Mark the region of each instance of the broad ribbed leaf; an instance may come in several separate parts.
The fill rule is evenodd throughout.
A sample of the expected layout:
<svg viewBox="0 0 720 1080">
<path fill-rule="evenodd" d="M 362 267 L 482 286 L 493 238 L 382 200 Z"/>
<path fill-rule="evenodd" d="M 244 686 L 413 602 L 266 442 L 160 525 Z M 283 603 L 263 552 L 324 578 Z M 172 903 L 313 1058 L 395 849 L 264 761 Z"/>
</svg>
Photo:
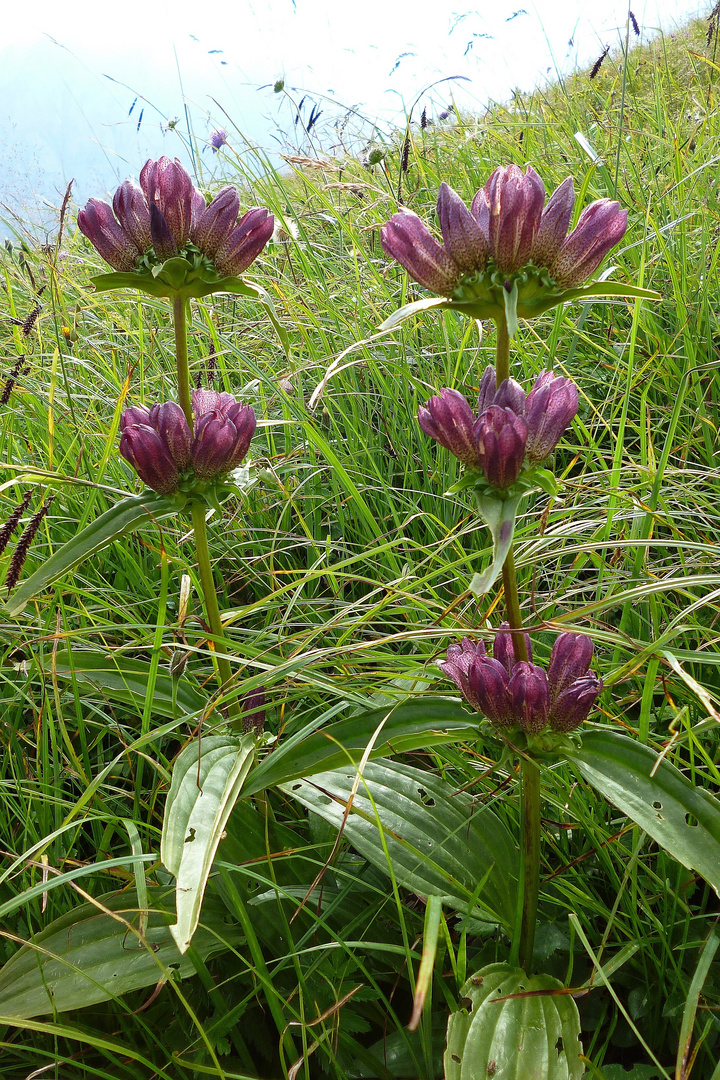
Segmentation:
<svg viewBox="0 0 720 1080">
<path fill-rule="evenodd" d="M 122 500 L 103 514 L 59 548 L 27 579 L 13 592 L 4 606 L 7 614 L 13 617 L 21 613 L 28 601 L 61 577 L 70 569 L 124 535 L 132 532 L 143 525 L 176 514 L 180 508 L 178 504 L 151 491 L 146 491 L 142 494 Z"/>
<path fill-rule="evenodd" d="M 489 529 L 493 540 L 493 554 L 491 563 L 482 574 L 475 573 L 469 587 L 474 596 L 482 597 L 488 592 L 502 571 L 502 567 L 512 546 L 517 510 L 523 493 L 504 499 L 496 495 L 482 495 L 476 492 L 476 501 L 479 512 Z"/>
<path fill-rule="evenodd" d="M 542 974 L 528 978 L 522 970 L 505 964 L 491 964 L 472 975 L 461 990 L 461 1008 L 449 1018 L 444 1080 L 478 1080 L 491 1077 L 495 1080 L 579 1080 L 585 1071 L 581 1058 L 579 1013 L 572 996 L 562 993 L 562 984 L 556 979 Z"/>
<path fill-rule="evenodd" d="M 163 863 L 176 878 L 176 904 L 177 922 L 170 929 L 182 954 L 186 952 L 197 926 L 204 893 L 214 858 L 228 818 L 252 763 L 256 737 L 251 733 L 238 738 L 219 736 L 209 737 L 193 742 L 182 751 L 174 765 L 171 786 L 167 801 L 161 841 L 161 858 Z"/>
<path fill-rule="evenodd" d="M 135 891 L 114 892 L 98 898 L 98 904 L 116 913 L 120 919 L 102 913 L 96 904 L 85 903 L 52 923 L 15 954 L 0 970 L 0 1016 L 24 1019 L 49 1013 L 72 1011 L 119 996 L 130 991 L 153 986 L 166 977 L 170 966 L 184 976 L 194 974 L 193 962 L 181 956 L 168 928 L 173 916 L 166 908 L 172 901 L 172 889 L 148 889 L 148 902 L 151 906 L 143 944 L 133 932 L 139 925 L 140 914 Z M 194 946 L 204 959 L 226 945 L 220 935 L 202 929 L 195 935 Z M 237 944 L 239 935 L 234 934 L 232 943 Z"/>
<path fill-rule="evenodd" d="M 518 867 L 517 845 L 508 831 L 489 807 L 479 807 L 447 782 L 427 772 L 398 762 L 371 762 L 366 765 L 342 834 L 373 866 L 388 872 L 388 855 L 397 881 L 402 886 L 422 896 L 437 895 L 456 910 L 467 911 L 479 882 L 485 881 L 477 900 L 476 915 L 493 918 L 510 930 L 514 922 Z M 283 791 L 338 828 L 342 825 L 347 803 L 358 775 L 355 768 L 347 767 L 282 785 Z"/>
<path fill-rule="evenodd" d="M 697 786 L 664 758 L 648 747 L 614 731 L 593 730 L 584 735 L 581 749 L 568 755 L 569 759 L 587 781 L 652 837 L 660 846 L 687 868 L 699 873 L 720 896 L 720 802 L 705 790 Z"/>
<path fill-rule="evenodd" d="M 474 741 L 478 738 L 477 724 L 463 705 L 446 700 L 422 701 L 418 699 L 391 709 L 378 709 L 334 723 L 309 734 L 302 732 L 282 741 L 249 775 L 241 795 L 245 797 L 292 780 L 347 765 L 349 759 L 359 761 L 383 720 L 383 727 L 374 744 L 371 760 L 451 742 Z"/>
</svg>

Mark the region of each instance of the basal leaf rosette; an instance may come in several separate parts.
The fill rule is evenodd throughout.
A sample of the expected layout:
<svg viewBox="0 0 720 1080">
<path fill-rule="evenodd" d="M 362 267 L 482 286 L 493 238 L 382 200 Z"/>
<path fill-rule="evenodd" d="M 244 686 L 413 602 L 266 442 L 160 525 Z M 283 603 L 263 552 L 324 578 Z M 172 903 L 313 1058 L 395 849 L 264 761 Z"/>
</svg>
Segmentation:
<svg viewBox="0 0 720 1080">
<path fill-rule="evenodd" d="M 440 187 L 437 208 L 443 243 L 439 243 L 418 216 L 405 208 L 393 216 L 380 231 L 384 251 L 398 261 L 418 283 L 437 295 L 434 299 L 420 300 L 399 309 L 381 325 L 386 330 L 418 312 L 431 308 L 456 310 L 476 320 L 506 320 L 511 336 L 515 331 L 518 318 L 531 319 L 564 302 L 594 295 L 619 295 L 659 299 L 659 293 L 611 282 L 585 285 L 611 249 L 619 243 L 627 228 L 627 212 L 614 200 L 600 199 L 584 208 L 574 229 L 568 234 L 575 198 L 572 178 L 566 178 L 546 203 L 543 181 L 530 166 L 524 174 L 516 165 L 497 168 L 473 199 L 470 210 L 457 193 L 444 182 Z"/>
<path fill-rule="evenodd" d="M 240 281 L 239 277 L 258 256 L 272 235 L 275 218 L 263 207 L 252 207 L 239 219 L 239 194 L 233 186 L 225 186 L 208 205 L 179 161 L 163 157 L 156 161 L 148 160 L 141 171 L 139 186 L 127 179 L 115 192 L 112 205 L 91 198 L 78 216 L 78 227 L 115 272 L 96 276 L 91 280 L 98 291 L 132 288 L 156 297 L 180 298 L 201 297 L 220 291 L 259 298 L 265 294 L 257 287 Z"/>
</svg>

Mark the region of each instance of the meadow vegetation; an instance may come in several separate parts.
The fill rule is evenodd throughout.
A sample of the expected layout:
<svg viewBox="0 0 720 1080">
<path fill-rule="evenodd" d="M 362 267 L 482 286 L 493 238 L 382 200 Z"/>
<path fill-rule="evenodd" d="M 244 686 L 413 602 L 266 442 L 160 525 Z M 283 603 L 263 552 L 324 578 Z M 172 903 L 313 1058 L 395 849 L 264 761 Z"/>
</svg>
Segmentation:
<svg viewBox="0 0 720 1080">
<path fill-rule="evenodd" d="M 460 475 L 459 463 L 420 432 L 417 408 L 441 387 L 456 387 L 472 400 L 494 351 L 493 334 L 451 311 L 418 317 L 387 333 L 377 328 L 398 306 L 425 294 L 381 251 L 379 229 L 402 202 L 430 222 L 442 180 L 468 200 L 498 164 L 534 165 L 550 191 L 572 174 L 582 203 L 608 196 L 630 210 L 626 238 L 610 260 L 614 279 L 660 291 L 660 304 L 615 299 L 568 305 L 519 328 L 514 363 L 526 387 L 549 365 L 581 387 L 580 411 L 554 456 L 560 495 L 534 494 L 518 523 L 515 543 L 525 625 L 544 664 L 559 629 L 590 634 L 605 690 L 590 724 L 621 730 L 680 768 L 697 788 L 718 791 L 720 664 L 718 289 L 720 63 L 703 22 L 672 35 L 636 45 L 632 35 L 599 66 L 477 116 L 414 114 L 406 130 L 355 155 L 332 153 L 313 136 L 282 170 L 242 141 L 226 116 L 221 172 L 285 226 L 247 275 L 268 290 L 278 319 L 247 298 L 219 294 L 191 302 L 191 378 L 251 402 L 259 420 L 244 488 L 207 525 L 237 695 L 264 690 L 268 741 L 263 778 L 232 810 L 206 892 L 198 935 L 183 958 L 172 951 L 173 881 L 157 854 L 173 762 L 190 739 L 226 731 L 186 517 L 152 521 L 80 564 L 14 616 L 0 611 L 0 853 L 0 957 L 0 1071 L 4 1080 L 113 1078 L 433 1078 L 441 1076 L 445 1026 L 466 975 L 507 953 L 507 931 L 469 899 L 466 886 L 406 855 L 411 836 L 421 848 L 430 818 L 411 820 L 402 839 L 375 826 L 375 807 L 397 810 L 396 793 L 458 817 L 436 829 L 482 843 L 482 810 L 489 806 L 516 838 L 520 811 L 516 766 L 497 741 L 471 732 L 474 721 L 436 665 L 450 642 L 498 622 L 499 591 L 480 601 L 468 591 L 470 576 L 489 562 L 489 536 L 466 495 L 446 493 Z M 535 962 L 576 992 L 588 1075 L 603 1080 L 720 1079 L 720 966 L 717 894 L 561 761 L 543 769 L 541 893 Z M 107 269 L 79 232 L 69 205 L 56 238 L 42 246 L 18 233 L 2 250 L 1 330 L 6 383 L 2 396 L 0 524 L 30 491 L 21 524 L 48 505 L 21 571 L 24 579 L 63 543 L 140 483 L 117 451 L 121 410 L 174 396 L 173 336 L 162 299 L 92 291 L 88 278 Z M 343 804 L 299 778 L 311 732 L 342 722 L 350 743 L 356 716 L 361 748 L 389 712 L 428 736 L 393 746 L 395 758 L 367 764 L 367 789 L 339 743 L 324 768 L 338 768 L 337 798 L 355 788 L 363 815 L 337 839 Z M 408 1032 L 432 892 L 445 896 L 435 929 L 437 952 L 416 1032 Z M 78 922 L 77 951 L 53 967 L 53 986 L 37 958 L 61 951 Z M 448 717 L 463 737 L 433 740 L 436 716 Z M 17 531 L 0 562 L 9 568 L 17 548 Z M 141 975 L 127 975 L 132 950 Z"/>
</svg>

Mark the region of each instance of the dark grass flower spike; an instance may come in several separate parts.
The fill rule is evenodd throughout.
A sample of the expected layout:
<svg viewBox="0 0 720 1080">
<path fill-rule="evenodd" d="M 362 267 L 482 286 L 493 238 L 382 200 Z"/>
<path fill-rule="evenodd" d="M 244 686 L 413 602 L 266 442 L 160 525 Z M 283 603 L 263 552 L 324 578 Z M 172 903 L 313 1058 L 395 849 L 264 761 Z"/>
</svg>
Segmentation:
<svg viewBox="0 0 720 1080">
<path fill-rule="evenodd" d="M 5 584 L 8 594 L 12 591 L 18 581 L 30 547 L 36 535 L 42 521 L 47 514 L 55 497 L 53 494 L 34 515 L 21 535 L 13 552 L 7 574 Z"/>
</svg>

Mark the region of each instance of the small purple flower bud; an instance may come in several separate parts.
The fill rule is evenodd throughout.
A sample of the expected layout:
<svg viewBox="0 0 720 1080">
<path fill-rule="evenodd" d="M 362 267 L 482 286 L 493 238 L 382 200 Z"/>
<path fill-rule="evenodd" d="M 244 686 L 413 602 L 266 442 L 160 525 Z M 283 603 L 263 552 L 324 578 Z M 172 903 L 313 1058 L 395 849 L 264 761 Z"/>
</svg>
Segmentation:
<svg viewBox="0 0 720 1080">
<path fill-rule="evenodd" d="M 451 451 L 459 460 L 476 469 L 480 463 L 477 440 L 473 430 L 477 420 L 463 395 L 454 390 L 446 388 L 441 391 L 439 396 L 432 397 L 418 412 L 418 421 L 423 432 Z"/>
<path fill-rule="evenodd" d="M 508 488 L 518 479 L 525 457 L 525 448 L 527 439 L 528 425 L 523 417 L 518 417 L 511 409 L 493 405 L 476 420 L 474 431 L 477 441 L 479 459 L 482 470 L 489 484 L 502 491 Z"/>
<path fill-rule="evenodd" d="M 402 210 L 394 215 L 381 230 L 381 243 L 385 252 L 400 263 L 416 281 L 438 295 L 451 295 L 461 276 L 458 267 L 445 249 L 435 240 L 419 217 L 410 211 Z"/>
<path fill-rule="evenodd" d="M 554 192 L 544 209 L 539 228 L 532 252 L 532 259 L 536 266 L 551 267 L 566 238 L 574 206 L 575 196 L 572 178 L 568 177 Z"/>
<path fill-rule="evenodd" d="M 162 439 L 172 459 L 180 470 L 185 469 L 190 464 L 190 455 L 191 433 L 183 410 L 175 402 L 169 401 L 152 407 L 150 411 L 150 422 Z"/>
<path fill-rule="evenodd" d="M 164 156 L 154 162 L 150 159 L 141 170 L 140 185 L 146 196 L 152 214 L 153 203 L 160 209 L 170 231 L 176 248 L 181 248 L 188 240 L 190 233 L 194 186 L 190 177 L 177 158 L 172 160 Z"/>
<path fill-rule="evenodd" d="M 489 253 L 487 241 L 479 225 L 458 194 L 445 183 L 441 183 L 437 205 L 437 210 L 443 237 L 445 250 L 461 272 L 484 270 L 487 265 Z"/>
<path fill-rule="evenodd" d="M 251 731 L 261 732 L 264 726 L 266 713 L 265 706 L 265 693 L 261 688 L 246 694 L 239 702 L 242 712 L 243 732 L 247 733 Z"/>
<path fill-rule="evenodd" d="M 227 409 L 226 417 L 236 427 L 236 439 L 233 449 L 226 462 L 226 469 L 230 471 L 238 466 L 242 461 L 247 453 L 256 428 L 256 419 L 254 411 L 251 406 L 238 402 Z"/>
<path fill-rule="evenodd" d="M 150 205 L 150 224 L 152 243 L 155 254 L 159 259 L 164 260 L 174 257 L 179 252 L 173 235 L 163 214 L 157 203 L 153 202 Z"/>
<path fill-rule="evenodd" d="M 528 459 L 531 464 L 536 464 L 546 459 L 554 450 L 563 434 L 578 410 L 578 392 L 574 381 L 555 375 L 550 371 L 542 374 L 536 381 L 526 400 L 525 417 L 528 429 L 526 450 Z"/>
<path fill-rule="evenodd" d="M 480 656 L 472 663 L 467 677 L 468 685 L 467 701 L 498 727 L 513 727 L 513 715 L 509 690 L 508 674 L 502 664 L 492 657 Z"/>
<path fill-rule="evenodd" d="M 540 667 L 529 662 L 521 661 L 514 665 L 508 688 L 512 704 L 513 719 L 528 733 L 539 733 L 547 724 L 550 704 L 546 674 Z"/>
<path fill-rule="evenodd" d="M 237 439 L 237 431 L 233 423 L 229 421 L 218 411 L 212 411 L 203 415 L 198 421 L 195 428 L 195 435 L 191 447 L 191 460 L 194 473 L 198 479 L 212 479 L 228 470 L 228 462 L 233 452 Z"/>
<path fill-rule="evenodd" d="M 485 189 L 481 188 L 476 193 L 472 201 L 471 208 L 471 212 L 476 220 L 484 237 L 489 249 L 489 208 Z"/>
<path fill-rule="evenodd" d="M 593 641 L 587 635 L 575 634 L 566 632 L 559 635 L 554 642 L 548 668 L 548 681 L 551 699 L 554 701 L 577 680 L 586 675 L 592 662 L 593 650 Z"/>
<path fill-rule="evenodd" d="M 513 637 L 509 630 L 509 625 L 506 621 L 501 624 L 500 632 L 495 635 L 493 646 L 493 657 L 502 664 L 510 676 L 514 665 L 517 661 L 514 651 Z M 524 638 L 529 661 L 532 661 L 532 647 L 529 634 L 525 633 Z"/>
<path fill-rule="evenodd" d="M 468 673 L 475 659 L 485 656 L 485 647 L 482 641 L 475 643 L 470 638 L 464 637 L 461 644 L 454 643 L 448 647 L 446 655 L 447 659 L 438 663 L 444 676 L 451 679 L 466 699 L 469 700 Z"/>
<path fill-rule="evenodd" d="M 150 213 L 145 196 L 141 188 L 127 179 L 117 189 L 113 198 L 113 209 L 118 220 L 125 231 L 130 237 L 141 253 L 146 252 L 152 245 L 152 241 L 150 225 Z"/>
<path fill-rule="evenodd" d="M 222 396 L 219 392 L 209 389 L 201 389 L 199 388 L 192 391 L 192 409 L 195 416 L 198 419 L 206 413 L 213 411 L 222 411 Z"/>
<path fill-rule="evenodd" d="M 495 393 L 497 392 L 496 379 L 496 373 L 493 365 L 488 365 L 485 369 L 481 379 L 478 402 L 478 416 L 482 415 L 494 402 Z"/>
<path fill-rule="evenodd" d="M 544 185 L 533 169 L 529 166 L 525 174 L 515 165 L 496 169 L 485 184 L 485 196 L 489 213 L 489 242 L 490 252 L 498 269 L 504 273 L 511 273 L 523 267 L 531 258 L 534 243 L 540 226 L 545 197 Z"/>
<path fill-rule="evenodd" d="M 121 433 L 127 427 L 140 424 L 150 425 L 150 413 L 148 409 L 143 406 L 132 406 L 124 410 L 121 416 L 120 423 L 120 427 Z"/>
<path fill-rule="evenodd" d="M 274 229 L 274 218 L 266 208 L 254 207 L 247 211 L 220 246 L 215 256 L 215 264 L 218 271 L 229 276 L 239 276 L 256 259 L 271 237 Z"/>
<path fill-rule="evenodd" d="M 573 288 L 583 283 L 593 274 L 605 256 L 624 236 L 627 225 L 627 211 L 620 209 L 619 203 L 608 199 L 600 199 L 583 210 L 575 228 L 564 241 L 550 269 L 551 276 L 560 287 Z"/>
<path fill-rule="evenodd" d="M 203 253 L 211 257 L 215 256 L 221 246 L 227 238 L 237 219 L 239 210 L 239 196 L 236 188 L 232 186 L 227 186 L 222 189 L 211 203 L 205 208 L 191 231 L 191 239 Z"/>
<path fill-rule="evenodd" d="M 495 394 L 492 404 L 505 408 L 510 408 L 516 415 L 521 416 L 524 414 L 526 397 L 525 393 L 520 385 L 513 378 L 508 378 L 502 382 Z"/>
<path fill-rule="evenodd" d="M 138 257 L 141 251 L 131 237 L 115 219 L 112 209 L 108 204 L 98 200 L 90 199 L 83 210 L 78 213 L 77 221 L 79 229 L 91 242 L 103 259 L 116 271 L 128 271 L 134 269 Z"/>
<path fill-rule="evenodd" d="M 197 189 L 193 187 L 191 198 L 191 237 L 193 231 L 205 210 L 207 205 L 204 195 Z"/>
<path fill-rule="evenodd" d="M 587 674 L 577 679 L 555 699 L 551 707 L 549 722 L 552 729 L 559 732 L 569 732 L 575 729 L 584 722 L 595 704 L 603 686 L 602 682 L 592 670 Z"/>
<path fill-rule="evenodd" d="M 144 483 L 164 496 L 178 491 L 179 470 L 168 451 L 162 438 L 154 428 L 143 424 L 133 424 L 123 430 L 120 441 L 120 453 L 130 463 Z"/>
</svg>

